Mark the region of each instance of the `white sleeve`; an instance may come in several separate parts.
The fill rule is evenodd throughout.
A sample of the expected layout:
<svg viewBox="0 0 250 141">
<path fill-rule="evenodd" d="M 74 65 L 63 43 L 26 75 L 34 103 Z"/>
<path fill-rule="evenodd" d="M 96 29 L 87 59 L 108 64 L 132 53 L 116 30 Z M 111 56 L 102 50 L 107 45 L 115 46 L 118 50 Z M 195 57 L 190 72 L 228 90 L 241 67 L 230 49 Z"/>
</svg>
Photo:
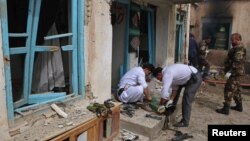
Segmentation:
<svg viewBox="0 0 250 141">
<path fill-rule="evenodd" d="M 172 86 L 173 75 L 172 74 L 168 72 L 169 73 L 164 74 L 163 79 L 163 87 L 162 91 L 161 98 L 165 99 L 169 99 L 171 95 L 172 91 L 171 84 Z"/>
<path fill-rule="evenodd" d="M 138 83 L 142 86 L 144 87 L 142 88 L 147 88 L 148 84 L 146 82 L 145 73 L 143 72 L 144 73 L 139 73 L 138 78 Z"/>
</svg>

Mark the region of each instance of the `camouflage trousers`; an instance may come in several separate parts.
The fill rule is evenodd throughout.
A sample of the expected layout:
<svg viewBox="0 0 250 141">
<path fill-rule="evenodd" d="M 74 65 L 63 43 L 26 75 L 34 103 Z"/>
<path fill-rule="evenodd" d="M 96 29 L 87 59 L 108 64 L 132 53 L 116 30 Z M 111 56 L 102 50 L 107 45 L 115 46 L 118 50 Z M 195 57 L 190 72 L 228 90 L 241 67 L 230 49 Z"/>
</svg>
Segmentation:
<svg viewBox="0 0 250 141">
<path fill-rule="evenodd" d="M 240 91 L 241 87 L 240 84 L 241 76 L 230 76 L 225 85 L 224 90 L 224 99 L 226 104 L 229 105 L 231 104 L 232 98 L 233 98 L 236 104 L 242 102 L 241 92 Z"/>
<path fill-rule="evenodd" d="M 204 72 L 205 74 L 209 74 L 208 73 L 210 69 L 210 66 L 208 62 L 205 58 L 200 57 L 199 60 L 198 65 L 198 69 L 199 71 L 203 71 L 203 67 L 205 67 Z"/>
</svg>

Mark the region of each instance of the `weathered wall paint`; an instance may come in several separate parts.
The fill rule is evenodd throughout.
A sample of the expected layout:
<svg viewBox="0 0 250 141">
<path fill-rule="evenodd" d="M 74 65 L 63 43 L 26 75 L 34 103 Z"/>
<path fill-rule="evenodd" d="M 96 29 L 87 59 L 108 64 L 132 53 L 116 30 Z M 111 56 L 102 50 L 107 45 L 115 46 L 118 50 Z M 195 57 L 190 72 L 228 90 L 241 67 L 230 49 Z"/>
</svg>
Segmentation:
<svg viewBox="0 0 250 141">
<path fill-rule="evenodd" d="M 4 64 L 4 60 L 2 59 L 0 59 L 0 78 L 4 78 L 2 79 L 0 79 L 0 111 L 1 115 L 0 113 L 0 134 L 1 140 L 8 140 L 10 138 L 9 135 L 7 114 L 6 100 L 5 81 Z M 0 58 L 3 58 L 3 53 L 2 36 L 2 32 L 1 19 L 0 20 Z M 0 7 L 1 5 L 1 0 L 0 2 Z M 0 17 L 1 18 L 1 15 Z"/>
<path fill-rule="evenodd" d="M 246 67 L 247 73 L 249 73 L 250 75 L 250 38 L 247 37 L 250 35 L 249 25 L 250 21 L 250 8 L 249 10 L 250 5 L 250 1 L 236 1 L 234 2 L 230 2 L 230 7 L 226 8 L 228 9 L 228 14 L 231 15 L 232 19 L 232 33 L 238 32 L 239 33 L 242 35 L 242 40 L 247 50 L 247 60 Z M 202 20 L 201 18 L 205 16 L 207 10 L 209 10 L 209 4 L 207 3 L 200 3 L 199 6 L 192 10 L 195 11 L 192 15 L 192 22 L 194 26 L 194 30 L 193 30 L 197 38 L 197 42 L 201 40 L 202 28 Z M 216 4 L 223 5 L 221 6 L 226 5 L 222 3 L 224 2 L 216 2 Z"/>
<path fill-rule="evenodd" d="M 86 60 L 87 64 L 86 71 L 87 75 L 86 80 L 86 84 L 91 84 L 93 95 L 97 97 L 97 101 L 102 102 L 106 99 L 111 98 L 111 74 L 112 52 L 112 28 L 110 20 L 110 6 L 107 1 L 99 0 L 94 0 L 92 6 L 92 11 L 89 23 L 86 27 L 87 32 L 86 33 L 86 52 L 87 56 Z"/>
<path fill-rule="evenodd" d="M 250 63 L 250 37 L 249 39 L 250 32 L 249 28 L 250 18 L 250 1 L 247 1 L 243 2 L 234 2 L 234 6 L 232 7 L 233 19 L 232 29 L 232 33 L 237 32 L 241 34 L 242 36 L 242 40 L 247 50 L 247 62 Z M 250 75 L 250 72 L 249 73 Z"/>
<path fill-rule="evenodd" d="M 168 5 L 170 6 L 166 6 L 158 7 L 156 15 L 156 48 L 155 63 L 156 67 L 161 66 L 167 66 L 165 65 L 174 63 L 175 47 L 175 9 L 174 5 Z"/>
</svg>

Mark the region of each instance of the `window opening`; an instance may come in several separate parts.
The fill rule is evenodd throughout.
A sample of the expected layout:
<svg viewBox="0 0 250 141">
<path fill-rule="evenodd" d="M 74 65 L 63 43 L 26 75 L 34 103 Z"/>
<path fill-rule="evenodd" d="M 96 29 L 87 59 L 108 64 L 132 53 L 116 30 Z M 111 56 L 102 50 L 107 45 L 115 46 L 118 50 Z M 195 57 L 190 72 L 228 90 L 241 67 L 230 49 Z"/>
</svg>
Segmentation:
<svg viewBox="0 0 250 141">
<path fill-rule="evenodd" d="M 211 44 L 209 45 L 209 49 L 218 49 L 227 50 L 229 47 L 229 35 L 231 32 L 231 18 L 222 19 L 214 18 L 205 18 L 203 19 L 202 30 L 202 38 L 207 37 L 205 36 L 210 36 L 211 38 Z"/>
<path fill-rule="evenodd" d="M 25 0 L 21 1 L 17 0 L 8 0 L 7 4 L 8 26 L 9 38 L 11 86 L 6 86 L 12 89 L 11 94 L 7 94 L 7 97 L 12 101 L 6 101 L 10 104 L 13 103 L 14 110 L 10 106 L 7 110 L 13 110 L 19 112 L 33 104 L 33 105 L 64 99 L 69 96 L 74 95 L 78 95 L 78 66 L 77 62 L 78 56 L 77 51 L 78 47 L 77 32 L 77 11 L 77 0 L 56 0 L 52 1 L 48 0 Z M 14 116 L 12 112 L 8 117 L 12 119 Z"/>
</svg>

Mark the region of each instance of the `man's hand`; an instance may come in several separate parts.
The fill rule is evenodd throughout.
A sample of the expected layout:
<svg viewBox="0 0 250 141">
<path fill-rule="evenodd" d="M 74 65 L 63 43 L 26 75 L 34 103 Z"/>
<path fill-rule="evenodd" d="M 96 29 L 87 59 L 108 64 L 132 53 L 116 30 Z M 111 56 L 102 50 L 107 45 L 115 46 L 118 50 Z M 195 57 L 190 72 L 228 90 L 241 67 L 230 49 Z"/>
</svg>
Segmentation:
<svg viewBox="0 0 250 141">
<path fill-rule="evenodd" d="M 229 73 L 228 71 L 225 75 L 225 78 L 228 79 L 229 79 L 229 78 L 231 75 L 230 71 Z"/>
<path fill-rule="evenodd" d="M 162 105 L 160 106 L 158 106 L 157 112 L 160 114 L 164 113 L 166 111 L 166 107 Z"/>
<path fill-rule="evenodd" d="M 170 99 L 165 106 L 166 108 L 171 107 L 169 106 L 173 104 L 173 100 Z"/>
<path fill-rule="evenodd" d="M 148 101 L 152 101 L 152 97 L 151 96 L 147 96 L 146 98 Z"/>
<path fill-rule="evenodd" d="M 167 100 L 162 98 L 161 97 L 159 104 L 159 105 L 163 105 L 166 104 Z"/>
</svg>

